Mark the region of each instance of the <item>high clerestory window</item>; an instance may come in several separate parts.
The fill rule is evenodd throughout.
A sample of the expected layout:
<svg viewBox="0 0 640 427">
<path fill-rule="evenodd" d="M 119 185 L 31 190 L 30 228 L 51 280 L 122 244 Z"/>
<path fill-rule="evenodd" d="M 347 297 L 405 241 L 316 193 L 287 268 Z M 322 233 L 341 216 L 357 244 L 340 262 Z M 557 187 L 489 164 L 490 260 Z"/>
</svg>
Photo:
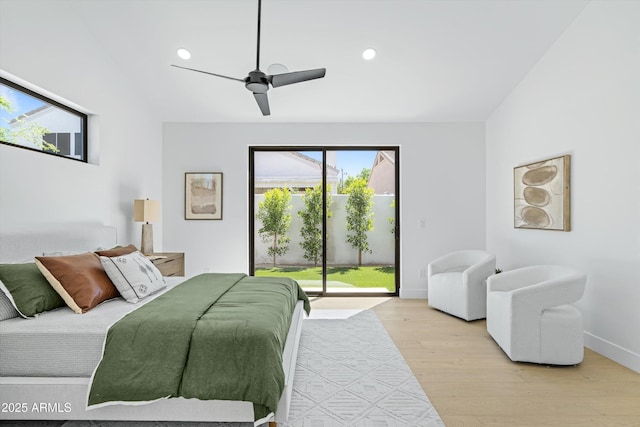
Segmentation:
<svg viewBox="0 0 640 427">
<path fill-rule="evenodd" d="M 0 77 L 0 143 L 80 161 L 87 162 L 87 115 L 70 107 L 24 87 L 6 79 Z"/>
</svg>

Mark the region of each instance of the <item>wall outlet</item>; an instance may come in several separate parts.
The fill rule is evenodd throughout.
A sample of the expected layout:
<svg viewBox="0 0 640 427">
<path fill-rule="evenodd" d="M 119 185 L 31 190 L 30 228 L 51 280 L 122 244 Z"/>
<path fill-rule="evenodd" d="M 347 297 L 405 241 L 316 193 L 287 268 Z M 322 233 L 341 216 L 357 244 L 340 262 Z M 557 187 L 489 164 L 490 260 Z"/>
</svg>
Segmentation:
<svg viewBox="0 0 640 427">
<path fill-rule="evenodd" d="M 210 271 L 211 271 L 209 267 L 205 267 L 204 269 L 204 273 L 210 273 Z"/>
<path fill-rule="evenodd" d="M 420 219 L 419 222 L 419 228 L 421 229 L 425 229 L 426 227 L 426 220 L 424 219 Z"/>
<path fill-rule="evenodd" d="M 421 268 L 419 271 L 419 276 L 421 279 L 425 279 L 427 276 L 427 269 L 425 268 Z"/>
</svg>

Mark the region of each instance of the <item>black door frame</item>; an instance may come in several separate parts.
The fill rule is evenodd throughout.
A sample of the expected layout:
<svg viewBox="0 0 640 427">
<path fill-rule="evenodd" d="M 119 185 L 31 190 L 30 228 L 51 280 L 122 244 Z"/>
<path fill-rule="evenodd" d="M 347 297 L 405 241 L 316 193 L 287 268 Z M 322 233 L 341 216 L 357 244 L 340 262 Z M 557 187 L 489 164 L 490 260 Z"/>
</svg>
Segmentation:
<svg viewBox="0 0 640 427">
<path fill-rule="evenodd" d="M 322 152 L 323 173 L 322 171 L 323 215 L 322 225 L 323 229 L 322 270 L 322 291 L 318 293 L 308 292 L 308 296 L 320 296 L 324 297 L 335 296 L 343 297 L 360 296 L 398 296 L 400 288 L 400 177 L 399 146 L 301 146 L 256 146 L 249 146 L 249 192 L 248 208 L 249 240 L 249 263 L 248 267 L 249 275 L 253 276 L 255 272 L 255 244 L 254 240 L 255 232 L 255 185 L 254 174 L 255 170 L 254 153 L 260 151 L 309 151 Z M 395 225 L 394 229 L 395 255 L 395 292 L 380 293 L 374 292 L 327 293 L 326 282 L 327 270 L 326 255 L 327 224 L 326 209 L 326 151 L 395 151 Z"/>
</svg>

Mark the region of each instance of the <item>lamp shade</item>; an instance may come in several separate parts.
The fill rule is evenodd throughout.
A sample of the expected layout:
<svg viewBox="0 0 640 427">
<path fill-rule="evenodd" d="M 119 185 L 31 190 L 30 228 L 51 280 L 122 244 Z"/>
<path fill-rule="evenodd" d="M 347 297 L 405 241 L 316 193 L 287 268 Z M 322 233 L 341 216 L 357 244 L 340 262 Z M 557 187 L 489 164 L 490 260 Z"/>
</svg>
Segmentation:
<svg viewBox="0 0 640 427">
<path fill-rule="evenodd" d="M 139 199 L 134 201 L 134 221 L 139 222 L 154 222 L 159 220 L 160 205 L 158 201 L 146 199 Z"/>
</svg>

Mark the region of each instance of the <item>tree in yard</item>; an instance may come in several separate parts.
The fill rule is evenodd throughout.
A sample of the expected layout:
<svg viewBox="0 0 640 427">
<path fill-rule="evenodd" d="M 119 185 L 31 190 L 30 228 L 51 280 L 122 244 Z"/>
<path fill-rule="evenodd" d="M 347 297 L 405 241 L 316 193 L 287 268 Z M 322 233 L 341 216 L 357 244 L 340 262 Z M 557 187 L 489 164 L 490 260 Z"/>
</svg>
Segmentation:
<svg viewBox="0 0 640 427">
<path fill-rule="evenodd" d="M 304 210 L 298 211 L 298 215 L 302 218 L 303 225 L 300 232 L 301 236 L 303 240 L 300 244 L 304 251 L 304 258 L 314 262 L 314 267 L 318 267 L 317 266 L 322 254 L 322 229 L 321 229 L 323 213 L 322 198 L 322 186 L 318 185 L 311 189 L 306 189 L 303 199 L 305 206 Z M 330 209 L 332 202 L 331 189 L 328 185 L 326 197 L 327 213 L 327 219 L 333 215 Z"/>
<path fill-rule="evenodd" d="M 13 124 L 10 129 L 8 122 L 6 127 L 0 123 L 0 140 L 4 142 L 19 145 L 24 145 L 24 142 L 28 142 L 45 151 L 59 152 L 59 149 L 54 145 L 44 140 L 44 135 L 51 132 L 48 129 L 36 122 L 31 122 L 21 115 L 13 119 Z M 0 96 L 0 109 L 12 114 L 15 110 L 7 98 Z"/>
<path fill-rule="evenodd" d="M 286 234 L 288 232 L 291 222 L 291 196 L 288 188 L 275 188 L 264 193 L 264 198 L 259 204 L 258 211 L 256 214 L 256 218 L 261 221 L 262 225 L 258 232 L 264 242 L 271 242 L 271 246 L 268 249 L 268 254 L 273 258 L 273 266 L 276 266 L 276 256 L 281 256 L 288 252 L 290 239 Z"/>
<path fill-rule="evenodd" d="M 351 244 L 353 248 L 358 249 L 358 266 L 362 265 L 362 252 L 373 253 L 369 247 L 367 237 L 367 232 L 373 230 L 373 218 L 374 214 L 373 209 L 374 204 L 372 198 L 374 190 L 367 188 L 367 181 L 363 178 L 357 178 L 345 189 L 348 196 L 345 208 L 347 212 L 347 242 Z"/>
<path fill-rule="evenodd" d="M 349 176 L 343 183 L 341 187 L 339 187 L 339 194 L 346 194 L 349 187 L 355 180 L 360 179 L 364 179 L 367 184 L 371 173 L 371 169 L 367 168 L 363 168 L 356 176 Z"/>
</svg>

